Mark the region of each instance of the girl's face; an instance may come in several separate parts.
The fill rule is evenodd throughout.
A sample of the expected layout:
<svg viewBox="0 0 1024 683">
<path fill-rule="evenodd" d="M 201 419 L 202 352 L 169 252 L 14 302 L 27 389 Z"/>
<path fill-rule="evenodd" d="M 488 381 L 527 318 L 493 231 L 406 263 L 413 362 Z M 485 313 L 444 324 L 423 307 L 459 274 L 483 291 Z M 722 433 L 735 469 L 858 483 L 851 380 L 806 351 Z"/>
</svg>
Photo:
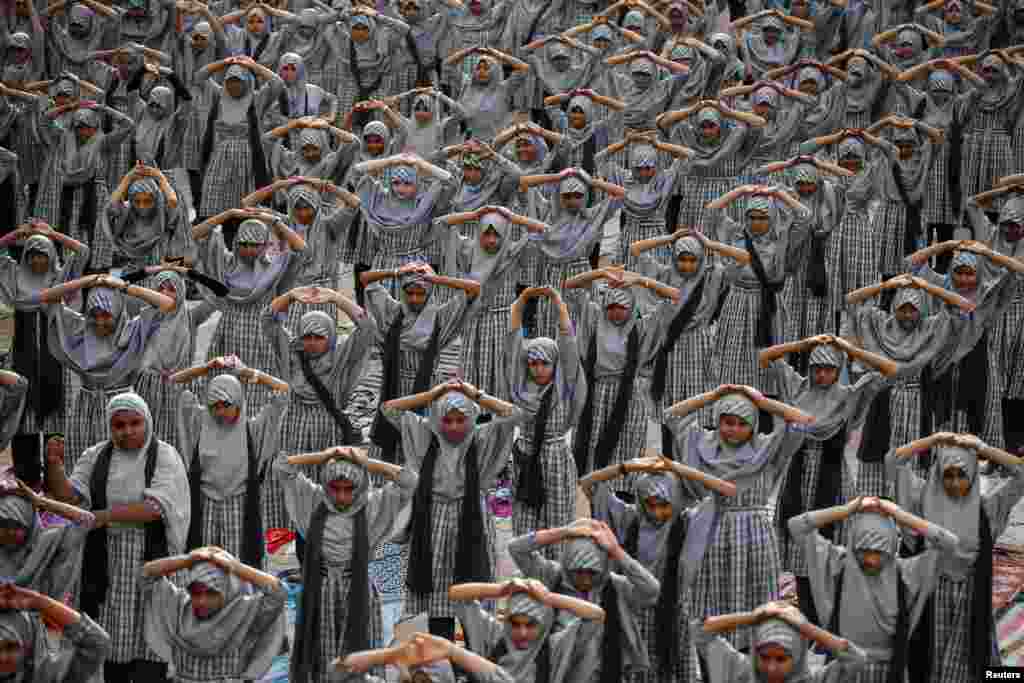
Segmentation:
<svg viewBox="0 0 1024 683">
<path fill-rule="evenodd" d="M 964 469 L 959 467 L 949 467 L 943 470 L 943 487 L 946 493 L 950 498 L 957 499 L 965 498 L 969 494 L 971 487 L 971 481 Z"/>
<path fill-rule="evenodd" d="M 22 660 L 24 657 L 24 648 L 18 641 L 8 640 L 0 641 L 0 674 L 5 675 L 15 674 L 20 671 Z"/>
<path fill-rule="evenodd" d="M 366 43 L 370 38 L 370 31 L 368 27 L 363 25 L 357 25 L 352 27 L 351 34 L 352 39 L 357 43 Z"/>
<path fill-rule="evenodd" d="M 897 321 L 904 330 L 911 331 L 916 327 L 920 316 L 920 311 L 914 306 L 908 303 L 904 303 L 897 308 L 894 315 Z"/>
<path fill-rule="evenodd" d="M 467 436 L 472 428 L 472 425 L 466 416 L 461 411 L 451 410 L 442 417 L 440 426 L 442 433 L 447 440 L 451 443 L 457 444 L 462 442 Z"/>
<path fill-rule="evenodd" d="M 79 126 L 75 129 L 79 144 L 84 145 L 91 141 L 95 136 L 97 132 L 97 128 L 89 126 Z"/>
<path fill-rule="evenodd" d="M 914 144 L 909 141 L 902 140 L 895 143 L 898 150 L 898 156 L 900 160 L 907 161 L 913 158 L 916 148 Z"/>
<path fill-rule="evenodd" d="M 302 345 L 304 353 L 312 355 L 320 355 L 328 352 L 329 340 L 327 337 L 318 335 L 308 334 L 302 337 Z"/>
<path fill-rule="evenodd" d="M 810 6 L 807 0 L 792 0 L 790 8 L 790 14 L 795 17 L 805 19 L 810 15 Z"/>
<path fill-rule="evenodd" d="M 279 73 L 280 77 L 286 82 L 291 83 L 295 82 L 298 77 L 298 69 L 296 64 L 286 64 L 280 67 Z"/>
<path fill-rule="evenodd" d="M 728 444 L 734 446 L 739 446 L 747 442 L 752 438 L 754 428 L 739 416 L 726 414 L 721 416 L 719 420 L 719 430 L 720 438 Z"/>
<path fill-rule="evenodd" d="M 332 500 L 337 507 L 343 510 L 351 506 L 354 502 L 355 484 L 353 481 L 346 479 L 336 479 L 328 482 L 327 489 Z"/>
<path fill-rule="evenodd" d="M 48 256 L 46 254 L 39 252 L 31 252 L 28 258 L 28 265 L 33 274 L 40 275 L 46 274 L 49 270 L 50 261 Z"/>
<path fill-rule="evenodd" d="M 294 212 L 296 222 L 301 225 L 307 226 L 312 224 L 316 216 L 316 208 L 305 204 L 301 204 L 295 207 Z"/>
<path fill-rule="evenodd" d="M 583 193 L 577 192 L 571 192 L 569 193 L 562 193 L 560 196 L 561 203 L 563 208 L 571 212 L 578 212 L 583 208 L 584 198 Z"/>
<path fill-rule="evenodd" d="M 571 571 L 574 586 L 578 593 L 588 593 L 593 590 L 596 574 L 595 570 L 585 569 Z"/>
<path fill-rule="evenodd" d="M 676 267 L 678 272 L 683 275 L 691 275 L 697 272 L 699 265 L 699 259 L 695 255 L 683 253 L 676 258 Z"/>
<path fill-rule="evenodd" d="M 321 159 L 321 151 L 319 146 L 307 144 L 302 147 L 302 154 L 305 161 L 309 163 L 318 163 Z"/>
<path fill-rule="evenodd" d="M 420 9 L 416 2 L 412 2 L 407 0 L 399 4 L 399 11 L 402 16 L 407 22 L 411 20 L 414 21 L 419 18 Z"/>
<path fill-rule="evenodd" d="M 657 172 L 657 168 L 653 166 L 645 167 L 634 169 L 638 179 L 645 182 L 653 179 Z"/>
<path fill-rule="evenodd" d="M 191 44 L 194 51 L 199 52 L 204 51 L 209 45 L 209 38 L 205 33 L 195 32 L 191 34 Z"/>
<path fill-rule="evenodd" d="M 393 183 L 393 187 L 398 196 L 406 200 L 410 200 L 415 198 L 417 194 L 417 185 L 414 183 L 401 182 L 397 181 Z"/>
<path fill-rule="evenodd" d="M 978 285 L 977 273 L 975 269 L 965 266 L 960 266 L 953 271 L 952 276 L 952 281 L 955 288 L 958 292 L 972 292 L 976 290 Z"/>
<path fill-rule="evenodd" d="M 531 141 L 524 138 L 519 138 L 516 143 L 516 154 L 520 163 L 533 163 L 536 159 L 537 156 L 535 147 Z"/>
<path fill-rule="evenodd" d="M 644 499 L 643 504 L 646 512 L 649 518 L 654 520 L 661 524 L 667 523 L 673 517 L 673 508 L 671 502 L 652 496 Z"/>
<path fill-rule="evenodd" d="M 430 123 L 433 119 L 433 114 L 430 110 L 426 109 L 415 109 L 414 114 L 415 120 L 421 125 L 426 125 Z"/>
<path fill-rule="evenodd" d="M 576 130 L 580 130 L 586 127 L 587 121 L 586 115 L 582 109 L 575 108 L 568 113 L 568 122 L 571 127 Z"/>
<path fill-rule="evenodd" d="M 517 650 L 525 650 L 529 648 L 531 644 L 539 639 L 540 635 L 540 624 L 533 620 L 526 615 L 511 615 L 508 620 L 510 628 L 513 647 Z"/>
<path fill-rule="evenodd" d="M 475 74 L 477 81 L 482 84 L 488 84 L 491 79 L 491 68 L 489 60 L 482 60 L 477 63 Z"/>
<path fill-rule="evenodd" d="M 595 48 L 602 52 L 607 51 L 611 46 L 611 41 L 606 38 L 602 37 L 594 40 L 593 44 Z"/>
<path fill-rule="evenodd" d="M 817 190 L 817 183 L 804 181 L 796 182 L 796 189 L 799 195 L 803 197 L 808 197 L 814 194 Z"/>
<path fill-rule="evenodd" d="M 944 6 L 944 16 L 945 22 L 951 25 L 958 25 L 961 23 L 962 15 L 962 4 L 957 0 L 947 0 Z"/>
<path fill-rule="evenodd" d="M 409 286 L 404 289 L 404 298 L 405 302 L 413 312 L 417 312 L 423 309 L 427 301 L 427 292 L 425 288 L 414 286 Z"/>
<path fill-rule="evenodd" d="M 112 440 L 116 447 L 125 450 L 139 450 L 145 445 L 146 435 L 146 419 L 141 415 L 132 411 L 118 411 L 113 414 L 110 421 L 110 428 Z"/>
<path fill-rule="evenodd" d="M 251 35 L 262 35 L 266 29 L 266 18 L 261 10 L 254 10 L 247 15 L 246 28 Z"/>
<path fill-rule="evenodd" d="M 242 97 L 245 92 L 245 86 L 243 81 L 238 78 L 230 78 L 225 80 L 224 86 L 230 96 L 236 98 Z"/>
<path fill-rule="evenodd" d="M 210 618 L 222 609 L 225 604 L 225 597 L 220 593 L 211 589 L 204 584 L 197 582 L 189 585 L 189 590 L 193 614 L 197 619 L 204 620 Z"/>
<path fill-rule="evenodd" d="M 463 179 L 465 184 L 472 186 L 476 186 L 481 183 L 483 174 L 482 169 L 475 167 L 463 167 Z"/>
<path fill-rule="evenodd" d="M 755 114 L 763 118 L 768 119 L 772 108 L 769 102 L 763 101 L 759 101 L 754 104 L 753 109 Z"/>
<path fill-rule="evenodd" d="M 554 374 L 554 365 L 539 359 L 528 359 L 527 366 L 531 380 L 536 384 L 542 386 L 546 386 L 553 380 Z"/>
<path fill-rule="evenodd" d="M 854 156 L 844 156 L 839 161 L 839 165 L 843 168 L 854 173 L 859 173 L 863 166 L 863 162 L 861 158 Z"/>
<path fill-rule="evenodd" d="M 767 233 L 770 228 L 770 218 L 768 212 L 761 210 L 754 210 L 747 213 L 749 222 L 750 230 L 754 235 L 761 235 Z"/>
<path fill-rule="evenodd" d="M 799 91 L 805 94 L 816 97 L 819 93 L 818 82 L 814 79 L 808 78 L 801 81 L 798 85 Z"/>
<path fill-rule="evenodd" d="M 773 644 L 769 644 L 758 647 L 755 654 L 757 671 L 762 675 L 767 683 L 782 683 L 795 666 L 792 656 L 782 647 Z"/>
<path fill-rule="evenodd" d="M 72 102 L 73 98 L 67 94 L 57 94 L 54 98 L 55 105 L 59 107 L 64 106 Z"/>
<path fill-rule="evenodd" d="M 823 365 L 815 365 L 812 369 L 815 386 L 831 386 L 836 383 L 839 375 L 839 369 L 833 366 Z"/>
<path fill-rule="evenodd" d="M 713 142 L 719 139 L 721 132 L 721 127 L 716 121 L 705 121 L 700 124 L 700 134 L 705 142 Z"/>
<path fill-rule="evenodd" d="M 18 523 L 4 521 L 0 526 L 0 547 L 16 549 L 24 544 L 27 538 L 27 532 L 25 528 Z"/>
<path fill-rule="evenodd" d="M 383 136 L 372 134 L 368 134 L 364 139 L 367 151 L 374 156 L 378 156 L 384 153 L 385 143 Z"/>
<path fill-rule="evenodd" d="M 485 231 L 480 234 L 479 241 L 480 246 L 486 253 L 491 255 L 495 254 L 499 251 L 501 244 L 501 237 L 498 232 L 493 229 L 493 227 L 489 227 Z"/>
<path fill-rule="evenodd" d="M 234 425 L 239 421 L 241 409 L 240 406 L 222 401 L 217 401 L 211 407 L 211 412 L 216 420 L 223 425 Z"/>
<path fill-rule="evenodd" d="M 1014 244 L 1024 238 L 1024 224 L 1010 221 L 1005 221 L 1000 224 L 1000 228 L 1004 235 L 1006 240 Z"/>
</svg>

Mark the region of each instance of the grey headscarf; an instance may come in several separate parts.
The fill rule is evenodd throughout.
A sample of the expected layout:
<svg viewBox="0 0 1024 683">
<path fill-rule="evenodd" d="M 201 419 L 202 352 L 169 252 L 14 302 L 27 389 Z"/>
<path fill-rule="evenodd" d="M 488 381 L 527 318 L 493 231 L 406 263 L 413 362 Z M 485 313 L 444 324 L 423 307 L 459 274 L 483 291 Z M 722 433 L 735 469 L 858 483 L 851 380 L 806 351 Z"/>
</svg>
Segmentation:
<svg viewBox="0 0 1024 683">
<path fill-rule="evenodd" d="M 515 680 L 520 680 L 529 670 L 532 663 L 536 660 L 546 640 L 551 634 L 555 621 L 555 611 L 543 603 L 537 601 L 526 592 L 516 592 L 509 598 L 506 613 L 503 638 L 507 651 L 497 663 Z M 538 625 L 538 636 L 526 650 L 518 650 L 513 646 L 511 634 L 512 626 L 509 618 L 514 616 L 524 616 Z"/>
<path fill-rule="evenodd" d="M 168 238 L 168 226 L 176 217 L 168 205 L 167 200 L 156 179 L 145 177 L 135 179 L 130 185 L 127 192 L 128 207 L 124 208 L 117 207 L 113 212 L 108 211 L 104 217 L 105 228 L 109 235 L 116 251 L 134 260 L 147 258 L 159 244 Z M 144 213 L 135 208 L 131 202 L 137 194 L 151 194 L 155 205 Z"/>
<path fill-rule="evenodd" d="M 201 583 L 224 596 L 225 604 L 219 611 L 203 620 L 194 615 L 189 595 L 176 588 L 154 591 L 151 603 L 145 614 L 145 635 L 147 644 L 166 661 L 174 662 L 174 650 L 187 651 L 193 657 L 212 658 L 239 650 L 245 669 L 237 674 L 244 679 L 257 679 L 268 670 L 284 639 L 286 623 L 283 610 L 268 619 L 262 602 L 266 597 L 265 593 L 244 591 L 239 577 L 214 564 L 203 561 L 194 564 L 188 574 L 188 584 Z"/>
<path fill-rule="evenodd" d="M 165 283 L 171 283 L 175 291 L 178 304 L 174 311 L 163 318 L 160 333 L 151 338 L 146 346 L 143 364 L 143 368 L 167 374 L 187 368 L 191 364 L 193 353 L 193 339 L 191 315 L 187 302 L 187 284 L 177 272 L 167 270 L 157 273 L 153 278 L 152 285 L 154 289 L 158 289 Z"/>
<path fill-rule="evenodd" d="M 370 479 L 365 469 L 347 460 L 341 459 L 333 459 L 325 465 L 323 475 L 325 485 L 336 480 L 347 480 L 353 483 L 354 487 L 352 503 L 344 509 L 337 506 L 333 497 L 326 493 L 324 488 L 323 501 L 333 514 L 337 514 L 345 517 L 353 517 L 368 504 L 370 489 Z"/>
<path fill-rule="evenodd" d="M 244 492 L 248 477 L 246 464 L 249 456 L 247 435 L 248 423 L 245 389 L 236 377 L 230 374 L 221 374 L 214 378 L 207 388 L 206 409 L 203 413 L 198 447 L 202 474 L 202 494 L 212 500 L 221 501 Z M 218 402 L 225 402 L 240 409 L 239 419 L 233 424 L 222 423 L 213 414 L 213 405 Z"/>
<path fill-rule="evenodd" d="M 589 570 L 594 572 L 592 594 L 600 594 L 606 581 L 610 580 L 610 564 L 607 552 L 595 543 L 594 539 L 586 538 L 574 538 L 564 544 L 561 562 L 563 570 L 563 582 L 572 594 L 576 592 L 573 576 L 574 571 Z"/>
<path fill-rule="evenodd" d="M 43 235 L 33 235 L 24 242 L 20 262 L 15 270 L 15 276 L 12 283 L 5 278 L 0 279 L 0 291 L 8 303 L 19 310 L 32 310 L 38 307 L 36 297 L 42 290 L 59 284 L 63 279 L 63 273 L 57 255 L 56 249 L 51 240 Z M 48 272 L 38 276 L 30 269 L 29 258 L 33 252 L 45 254 L 49 260 Z"/>
<path fill-rule="evenodd" d="M 980 479 L 978 475 L 978 460 L 976 451 L 952 445 L 938 447 L 921 494 L 921 515 L 930 522 L 948 530 L 957 536 L 960 542 L 953 557 L 944 555 L 940 567 L 942 574 L 954 579 L 962 579 L 969 576 L 977 559 L 980 542 L 979 524 L 981 507 L 983 503 Z M 961 468 L 972 483 L 966 498 L 954 499 L 947 494 L 943 485 L 943 475 L 946 470 L 955 467 Z"/>
</svg>

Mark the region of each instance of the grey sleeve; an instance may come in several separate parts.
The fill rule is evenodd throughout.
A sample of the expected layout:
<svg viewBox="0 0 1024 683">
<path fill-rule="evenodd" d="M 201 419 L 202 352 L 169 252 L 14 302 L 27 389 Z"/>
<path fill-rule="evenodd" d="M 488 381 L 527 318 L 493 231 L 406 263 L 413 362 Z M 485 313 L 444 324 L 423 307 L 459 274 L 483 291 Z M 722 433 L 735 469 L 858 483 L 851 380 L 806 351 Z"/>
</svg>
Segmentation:
<svg viewBox="0 0 1024 683">
<path fill-rule="evenodd" d="M 513 560 L 525 577 L 538 579 L 543 582 L 549 590 L 555 589 L 559 584 L 562 574 L 562 567 L 560 563 L 545 558 L 539 551 L 540 546 L 536 541 L 535 534 L 529 533 L 513 539 L 509 542 L 507 548 Z"/>
<path fill-rule="evenodd" d="M 622 597 L 630 604 L 636 608 L 645 608 L 655 606 L 660 592 L 660 581 L 638 561 L 627 554 L 623 558 L 617 562 L 619 572 L 625 580 L 626 590 Z"/>
</svg>

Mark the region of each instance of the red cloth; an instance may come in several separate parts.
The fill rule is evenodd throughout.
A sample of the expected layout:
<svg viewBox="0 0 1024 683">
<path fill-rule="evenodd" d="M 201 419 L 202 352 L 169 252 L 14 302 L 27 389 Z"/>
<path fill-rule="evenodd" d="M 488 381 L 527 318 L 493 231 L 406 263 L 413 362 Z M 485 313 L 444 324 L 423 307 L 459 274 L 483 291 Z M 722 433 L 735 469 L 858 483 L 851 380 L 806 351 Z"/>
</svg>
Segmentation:
<svg viewBox="0 0 1024 683">
<path fill-rule="evenodd" d="M 265 538 L 267 546 L 267 552 L 272 555 L 276 553 L 281 547 L 292 541 L 296 538 L 296 533 L 288 529 L 278 528 L 273 528 L 265 531 Z"/>
</svg>

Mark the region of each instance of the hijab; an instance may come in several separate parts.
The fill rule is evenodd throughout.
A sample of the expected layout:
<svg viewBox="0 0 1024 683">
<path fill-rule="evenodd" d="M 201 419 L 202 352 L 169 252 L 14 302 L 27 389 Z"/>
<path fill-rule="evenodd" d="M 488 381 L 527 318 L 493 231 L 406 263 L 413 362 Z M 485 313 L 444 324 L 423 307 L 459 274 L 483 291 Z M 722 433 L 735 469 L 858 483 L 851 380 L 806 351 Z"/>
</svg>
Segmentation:
<svg viewBox="0 0 1024 683">
<path fill-rule="evenodd" d="M 187 368 L 191 364 L 193 352 L 193 339 L 191 313 L 187 304 L 187 285 L 183 278 L 176 272 L 168 270 L 159 272 L 153 278 L 152 283 L 153 289 L 159 289 L 162 284 L 170 282 L 175 291 L 178 304 L 173 312 L 166 315 L 162 320 L 160 332 L 152 338 L 146 346 L 143 364 L 143 368 L 165 374 Z"/>
<path fill-rule="evenodd" d="M 523 680 L 540 655 L 551 634 L 556 618 L 556 611 L 524 592 L 518 592 L 509 597 L 506 611 L 506 618 L 503 623 L 502 640 L 504 647 L 504 653 L 496 662 L 515 680 Z M 525 651 L 516 649 L 513 643 L 511 617 L 525 617 L 538 626 L 538 636 Z"/>
<path fill-rule="evenodd" d="M 756 665 L 756 653 L 759 648 L 770 645 L 780 647 L 793 659 L 793 668 L 785 677 L 786 683 L 794 683 L 810 679 L 807 657 L 808 648 L 799 631 L 785 620 L 773 618 L 762 621 L 755 627 L 752 640 L 750 657 L 752 670 L 752 680 L 757 681 L 762 679 Z"/>
<path fill-rule="evenodd" d="M 113 223 L 110 227 L 111 236 L 117 251 L 132 259 L 146 259 L 160 243 L 168 237 L 168 224 L 173 226 L 170 208 L 160 186 L 155 178 L 147 177 L 135 178 L 127 190 L 127 207 L 113 216 Z M 140 210 L 134 206 L 133 199 L 140 194 L 150 194 L 155 204 L 150 209 Z M 109 224 L 111 216 L 105 217 Z"/>
<path fill-rule="evenodd" d="M 47 661 L 51 655 L 47 631 L 40 617 L 27 610 L 0 610 L 0 641 L 15 641 L 21 646 L 23 657 L 17 672 L 3 677 L 4 683 L 32 683 L 38 680 L 62 680 L 69 674 L 70 660 L 62 662 L 57 667 L 63 671 L 47 671 Z M 53 674 L 53 679 L 49 678 L 48 673 Z"/>
<path fill-rule="evenodd" d="M 222 501 L 244 491 L 248 476 L 246 464 L 248 456 L 248 441 L 247 432 L 249 419 L 244 388 L 237 378 L 230 374 L 221 374 L 214 378 L 208 386 L 206 398 L 206 409 L 203 413 L 198 446 L 202 475 L 202 494 L 212 500 Z M 234 423 L 223 423 L 214 416 L 213 407 L 219 401 L 240 408 L 239 419 Z"/>
<path fill-rule="evenodd" d="M 256 679 L 268 670 L 285 637 L 284 611 L 274 616 L 270 624 L 264 602 L 267 597 L 265 593 L 245 590 L 239 577 L 210 562 L 200 561 L 192 565 L 187 574 L 187 587 L 199 583 L 225 597 L 225 605 L 212 616 L 201 619 L 194 615 L 190 598 L 185 597 L 180 589 L 158 590 L 153 593 L 152 603 L 145 614 L 145 632 L 147 644 L 166 661 L 174 662 L 174 651 L 183 651 L 201 659 L 213 658 L 238 651 L 246 668 L 237 675 L 244 679 Z"/>
<path fill-rule="evenodd" d="M 948 445 L 938 448 L 921 495 L 921 514 L 930 522 L 948 530 L 957 536 L 960 542 L 953 557 L 944 556 L 941 565 L 942 574 L 957 580 L 967 577 L 977 561 L 980 542 L 979 521 L 983 502 L 978 467 L 977 455 L 975 451 L 956 446 Z M 943 485 L 943 475 L 946 470 L 955 467 L 962 469 L 972 484 L 966 497 L 958 499 L 949 497 Z"/>
<path fill-rule="evenodd" d="M 236 305 L 250 304 L 260 301 L 277 285 L 294 255 L 289 250 L 273 255 L 265 248 L 250 262 L 234 254 L 229 263 L 229 270 L 223 280 L 230 290 L 226 298 L 230 302 Z M 235 243 L 246 243 L 266 246 L 270 245 L 270 230 L 264 221 L 257 219 L 246 219 L 240 223 Z"/>
<path fill-rule="evenodd" d="M 13 281 L 0 280 L 0 289 L 6 301 L 19 310 L 39 307 L 36 298 L 42 290 L 59 284 L 63 279 L 63 272 L 59 263 L 56 249 L 50 238 L 37 234 L 29 237 L 23 245 L 20 261 L 15 270 Z M 38 275 L 33 272 L 29 263 L 32 253 L 41 253 L 48 257 L 49 265 L 46 273 Z"/>
<path fill-rule="evenodd" d="M 278 65 L 278 72 L 280 76 L 284 66 L 296 66 L 296 77 L 294 81 L 284 81 L 285 87 L 282 95 L 283 101 L 287 102 L 289 116 L 293 118 L 306 115 L 314 115 L 320 110 L 321 96 L 322 91 L 318 87 L 309 88 L 307 82 L 307 68 L 303 57 L 293 52 L 288 52 L 281 56 Z"/>
<path fill-rule="evenodd" d="M 144 109 L 141 118 L 138 122 L 135 134 L 135 142 L 138 155 L 150 163 L 159 162 L 163 146 L 177 143 L 173 140 L 168 141 L 166 137 L 174 123 L 175 103 L 174 92 L 169 88 L 159 84 L 150 91 L 147 105 Z"/>
<path fill-rule="evenodd" d="M 546 337 L 538 337 L 524 341 L 516 365 L 516 374 L 511 387 L 511 396 L 516 405 L 529 415 L 534 416 L 539 412 L 544 395 L 549 389 L 558 393 L 554 396 L 563 401 L 573 401 L 577 393 L 586 394 L 586 384 L 572 383 L 575 378 L 566 378 L 563 368 L 559 364 L 559 347 L 556 340 Z M 554 367 L 554 376 L 548 385 L 542 386 L 535 383 L 532 379 L 527 364 L 531 360 L 539 360 Z M 582 411 L 583 400 L 574 403 L 574 412 Z M 568 416 L 567 422 L 571 424 L 575 423 L 578 416 Z"/>
</svg>

